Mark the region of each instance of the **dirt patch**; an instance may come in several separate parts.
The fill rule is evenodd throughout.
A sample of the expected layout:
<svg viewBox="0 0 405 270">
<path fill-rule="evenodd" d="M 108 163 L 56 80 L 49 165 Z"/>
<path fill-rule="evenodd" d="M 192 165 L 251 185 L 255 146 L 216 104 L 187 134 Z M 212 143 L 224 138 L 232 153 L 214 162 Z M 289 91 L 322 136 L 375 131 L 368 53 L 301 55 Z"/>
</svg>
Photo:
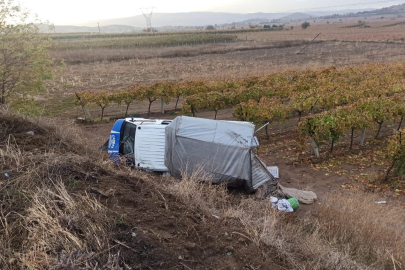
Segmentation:
<svg viewBox="0 0 405 270">
<path fill-rule="evenodd" d="M 149 268 L 156 269 L 221 269 L 247 269 L 260 266 L 278 269 L 257 246 L 245 237 L 240 236 L 244 234 L 237 221 L 218 219 L 212 216 L 206 216 L 194 211 L 177 201 L 173 196 L 154 190 L 146 183 L 139 179 L 129 179 L 125 177 L 117 177 L 113 178 L 104 178 L 88 187 L 96 189 L 102 194 L 114 194 L 105 198 L 105 204 L 110 207 L 116 224 L 114 234 L 122 254 L 129 260 L 125 261 L 137 269 L 145 269 Z"/>
</svg>

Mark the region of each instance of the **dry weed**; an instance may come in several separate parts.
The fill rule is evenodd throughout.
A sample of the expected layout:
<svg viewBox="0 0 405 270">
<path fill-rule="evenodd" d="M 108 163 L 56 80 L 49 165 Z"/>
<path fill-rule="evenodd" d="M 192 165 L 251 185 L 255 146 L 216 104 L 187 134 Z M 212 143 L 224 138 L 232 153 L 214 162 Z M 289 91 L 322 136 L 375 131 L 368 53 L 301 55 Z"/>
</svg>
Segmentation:
<svg viewBox="0 0 405 270">
<path fill-rule="evenodd" d="M 272 208 L 268 200 L 260 200 L 247 196 L 242 196 L 239 200 L 229 194 L 223 186 L 210 185 L 210 176 L 202 170 L 197 170 L 193 175 L 184 175 L 180 181 L 167 176 L 160 181 L 145 174 L 137 172 L 137 176 L 150 182 L 163 193 L 169 193 L 191 207 L 201 211 L 208 216 L 217 215 L 221 218 L 238 219 L 244 230 L 243 236 L 251 240 L 254 244 L 263 248 L 264 256 L 275 257 L 283 264 L 294 269 L 389 269 L 393 268 L 400 269 L 405 263 L 405 233 L 404 216 L 399 207 L 391 206 L 387 209 L 382 210 L 381 206 L 373 203 L 376 196 L 362 193 L 351 194 L 346 197 L 331 195 L 327 198 L 328 204 L 317 206 L 316 215 L 303 218 L 296 218 L 290 214 L 283 214 Z"/>
<path fill-rule="evenodd" d="M 111 227 L 114 223 L 107 216 L 107 209 L 96 200 L 86 194 L 81 195 L 69 193 L 66 189 L 63 168 L 64 164 L 76 164 L 90 162 L 89 155 L 78 156 L 75 152 L 86 153 L 81 146 L 71 142 L 72 137 L 68 135 L 67 129 L 61 129 L 49 127 L 50 123 L 44 124 L 44 120 L 29 121 L 25 118 L 13 116 L 4 111 L 0 116 L 0 172 L 0 243 L 0 269 L 106 269 L 104 265 L 109 265 L 111 269 L 122 269 L 122 261 L 117 254 L 111 254 Z M 25 133 L 34 130 L 34 135 Z"/>
<path fill-rule="evenodd" d="M 23 247 L 23 251 L 20 257 L 23 265 L 31 269 L 38 269 L 42 267 L 49 267 L 54 264 L 58 264 L 60 253 L 69 254 L 80 251 L 85 255 L 76 257 L 76 260 L 70 260 L 70 263 L 77 266 L 89 264 L 93 259 L 92 253 L 97 252 L 108 251 L 108 233 L 111 225 L 104 208 L 98 201 L 87 196 L 74 196 L 68 193 L 63 183 L 59 180 L 48 179 L 51 184 L 50 188 L 38 188 L 34 193 L 31 200 L 31 206 L 28 208 L 24 217 L 24 226 L 28 233 L 26 242 Z"/>
<path fill-rule="evenodd" d="M 156 181 L 156 178 L 142 172 L 135 172 L 136 176 L 144 179 L 165 193 L 173 195 L 186 205 L 199 210 L 199 211 L 208 216 L 214 215 L 221 216 L 229 206 L 231 201 L 228 193 L 224 185 L 213 185 L 211 181 L 212 177 L 205 171 L 200 167 L 191 174 L 183 173 L 181 181 L 170 176 L 161 177 L 160 181 Z"/>
</svg>

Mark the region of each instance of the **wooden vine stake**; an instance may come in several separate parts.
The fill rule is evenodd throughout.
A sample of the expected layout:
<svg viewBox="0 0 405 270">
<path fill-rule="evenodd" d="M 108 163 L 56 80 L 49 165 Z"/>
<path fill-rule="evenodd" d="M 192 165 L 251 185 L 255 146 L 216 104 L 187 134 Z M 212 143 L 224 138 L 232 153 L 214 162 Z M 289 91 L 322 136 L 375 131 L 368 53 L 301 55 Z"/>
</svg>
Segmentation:
<svg viewBox="0 0 405 270">
<path fill-rule="evenodd" d="M 311 141 L 314 153 L 317 158 L 321 157 L 320 156 L 319 153 L 319 149 L 314 139 L 311 138 Z"/>
<path fill-rule="evenodd" d="M 87 115 L 92 122 L 92 118 L 90 113 L 87 107 L 87 106 L 84 105 L 83 101 L 77 93 L 75 93 L 75 94 L 78 99 L 82 104 L 82 108 Z"/>
<path fill-rule="evenodd" d="M 161 100 L 161 111 L 163 115 L 165 112 L 165 103 L 163 97 Z"/>
<path fill-rule="evenodd" d="M 368 129 L 364 128 L 363 131 L 360 142 L 360 146 L 363 147 L 365 142 L 366 130 Z"/>
</svg>

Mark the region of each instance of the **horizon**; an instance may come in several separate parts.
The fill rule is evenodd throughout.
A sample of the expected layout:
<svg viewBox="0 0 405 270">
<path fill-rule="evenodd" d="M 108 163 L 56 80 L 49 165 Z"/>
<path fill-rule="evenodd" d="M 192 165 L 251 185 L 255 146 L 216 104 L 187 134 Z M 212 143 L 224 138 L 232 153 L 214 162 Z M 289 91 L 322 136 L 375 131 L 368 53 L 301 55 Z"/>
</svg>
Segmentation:
<svg viewBox="0 0 405 270">
<path fill-rule="evenodd" d="M 182 0 L 176 0 L 170 4 L 162 0 L 154 0 L 151 4 L 155 7 L 154 14 L 186 13 L 207 12 L 239 14 L 270 13 L 307 13 L 325 11 L 353 10 L 370 9 L 376 9 L 405 3 L 405 1 L 394 0 L 382 1 L 370 1 L 358 0 L 354 2 L 349 0 L 344 0 L 338 6 L 334 1 L 330 0 L 325 1 L 321 4 L 314 0 L 287 0 L 282 3 L 277 1 L 255 0 L 248 1 L 238 0 L 237 1 L 225 0 L 218 1 L 212 0 L 207 0 L 202 3 L 192 3 Z M 108 3 L 92 0 L 83 1 L 79 0 L 64 1 L 58 2 L 58 7 L 54 6 L 55 1 L 49 0 L 20 0 L 21 5 L 26 8 L 32 13 L 37 15 L 42 20 L 46 20 L 56 25 L 80 25 L 85 26 L 90 23 L 98 21 L 134 17 L 143 13 L 140 10 L 140 6 L 128 0 L 117 0 L 113 6 Z"/>
</svg>

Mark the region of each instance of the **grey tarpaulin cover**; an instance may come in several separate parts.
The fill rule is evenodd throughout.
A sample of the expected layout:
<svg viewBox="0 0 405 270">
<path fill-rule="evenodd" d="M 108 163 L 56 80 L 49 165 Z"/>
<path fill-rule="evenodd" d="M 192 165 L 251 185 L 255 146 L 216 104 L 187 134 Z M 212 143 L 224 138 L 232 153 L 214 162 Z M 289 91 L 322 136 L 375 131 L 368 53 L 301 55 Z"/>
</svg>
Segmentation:
<svg viewBox="0 0 405 270">
<path fill-rule="evenodd" d="M 182 116 L 177 118 L 166 127 L 166 136 L 165 165 L 169 169 L 171 174 L 176 177 L 181 177 L 182 173 L 192 174 L 196 169 L 202 169 L 213 176 L 213 183 L 220 183 L 225 182 L 229 184 L 244 186 L 247 190 L 252 191 L 264 183 L 268 184 L 268 191 L 271 192 L 277 189 L 277 180 L 267 171 L 265 164 L 254 154 L 253 149 L 259 145 L 254 135 L 254 125 L 246 122 L 236 122 L 222 121 Z"/>
</svg>

